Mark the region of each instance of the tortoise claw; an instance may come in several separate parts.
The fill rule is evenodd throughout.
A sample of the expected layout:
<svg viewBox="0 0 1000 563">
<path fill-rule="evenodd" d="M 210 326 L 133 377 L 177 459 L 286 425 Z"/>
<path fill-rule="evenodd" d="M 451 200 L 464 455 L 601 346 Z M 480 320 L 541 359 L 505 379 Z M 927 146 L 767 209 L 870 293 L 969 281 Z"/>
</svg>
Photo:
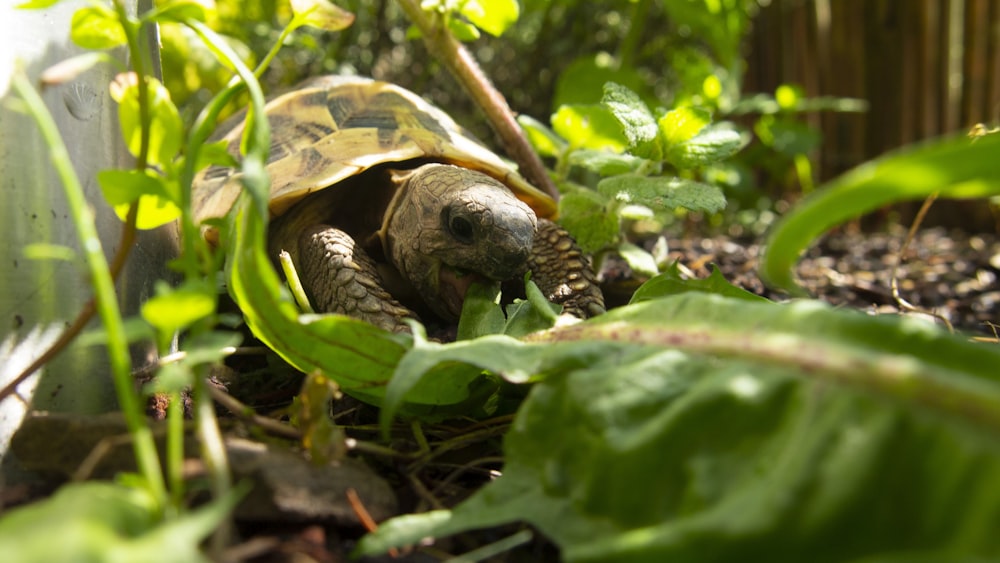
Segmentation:
<svg viewBox="0 0 1000 563">
<path fill-rule="evenodd" d="M 344 231 L 324 225 L 318 225 L 302 233 L 299 242 L 299 256 L 302 273 L 302 283 L 318 311 L 344 314 L 370 323 L 391 332 L 411 332 L 403 318 L 419 319 L 416 314 L 393 298 L 383 286 L 376 264 L 361 247 Z"/>
<path fill-rule="evenodd" d="M 539 219 L 533 247 L 528 262 L 528 267 L 532 274 L 532 279 L 549 300 L 563 306 L 563 313 L 584 319 L 606 312 L 603 294 L 598 285 L 591 265 L 569 233 L 550 220 Z"/>
</svg>

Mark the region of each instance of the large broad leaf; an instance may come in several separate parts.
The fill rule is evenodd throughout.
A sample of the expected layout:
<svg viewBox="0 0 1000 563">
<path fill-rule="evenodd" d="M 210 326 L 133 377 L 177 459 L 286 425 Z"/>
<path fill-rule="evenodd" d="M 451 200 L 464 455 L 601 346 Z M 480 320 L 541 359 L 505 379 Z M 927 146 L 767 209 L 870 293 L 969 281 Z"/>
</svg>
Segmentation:
<svg viewBox="0 0 1000 563">
<path fill-rule="evenodd" d="M 764 297 L 754 294 L 727 281 L 718 268 L 713 268 L 708 278 L 698 279 L 688 279 L 682 276 L 678 262 L 674 262 L 664 271 L 656 275 L 643 284 L 632 296 L 630 302 L 637 303 L 666 296 L 695 291 L 749 300 L 767 301 Z"/>
<path fill-rule="evenodd" d="M 9 562 L 100 561 L 195 562 L 210 560 L 201 552 L 200 544 L 229 514 L 241 494 L 237 492 L 170 521 L 160 521 L 153 499 L 145 492 L 115 484 L 99 482 L 86 482 L 64 486 L 50 498 L 6 513 L 0 521 L 0 560 Z"/>
<path fill-rule="evenodd" d="M 615 117 L 607 107 L 597 104 L 561 105 L 551 119 L 554 132 L 564 139 L 575 149 L 582 148 L 620 153 L 626 148 L 626 141 L 622 131 L 622 127 Z"/>
<path fill-rule="evenodd" d="M 117 13 L 111 8 L 102 4 L 95 3 L 79 9 L 73 13 L 70 35 L 73 41 L 78 45 L 86 49 L 102 50 L 117 47 L 126 43 L 127 39 Z"/>
<path fill-rule="evenodd" d="M 690 292 L 627 306 L 592 320 L 536 338 L 538 345 L 497 337 L 442 347 L 406 369 L 430 369 L 436 362 L 467 363 L 509 375 L 515 380 L 541 378 L 521 408 L 505 443 L 505 473 L 454 510 L 391 519 L 361 543 L 360 550 L 369 554 L 423 538 L 516 521 L 529 521 L 559 546 L 566 561 L 844 561 L 865 557 L 949 561 L 1000 556 L 1000 385 L 1000 348 L 971 342 L 915 320 L 864 315 L 809 302 L 783 305 Z"/>
<path fill-rule="evenodd" d="M 678 177 L 644 177 L 630 173 L 602 179 L 598 184 L 597 189 L 601 194 L 628 204 L 642 205 L 657 211 L 662 210 L 671 211 L 678 208 L 683 208 L 693 211 L 702 211 L 713 213 L 723 210 L 726 203 L 723 193 L 718 187 Z"/>
<path fill-rule="evenodd" d="M 305 373 L 319 373 L 335 381 L 343 391 L 367 403 L 382 404 L 386 386 L 396 366 L 410 345 L 411 338 L 389 333 L 364 322 L 341 315 L 301 315 L 291 298 L 283 289 L 277 275 L 265 253 L 265 216 L 256 202 L 245 193 L 239 202 L 231 224 L 232 237 L 229 242 L 227 268 L 230 292 L 256 336 L 291 365 Z M 456 370 L 443 369 L 445 376 L 425 379 L 412 388 L 401 403 L 401 413 L 416 416 L 434 416 L 457 412 L 465 414 L 475 409 L 468 404 L 482 404 L 497 384 L 479 372 L 464 368 Z"/>
<path fill-rule="evenodd" d="M 352 24 L 355 18 L 353 14 L 326 0 L 291 0 L 291 6 L 296 18 L 300 18 L 304 24 L 326 31 L 339 31 L 348 27 Z"/>
<path fill-rule="evenodd" d="M 560 224 L 570 232 L 581 247 L 585 253 L 594 253 L 614 245 L 619 240 L 620 228 L 617 215 L 614 211 L 617 205 L 604 195 L 589 190 L 579 189 L 565 193 L 559 202 Z"/>
<path fill-rule="evenodd" d="M 604 86 L 608 81 L 623 85 L 636 92 L 645 94 L 649 91 L 645 81 L 638 71 L 626 65 L 622 65 L 612 56 L 605 53 L 584 55 L 573 61 L 560 72 L 556 84 L 552 108 L 558 108 L 563 105 L 595 104 L 600 102 L 604 95 Z M 643 96 L 647 103 L 655 104 L 656 99 L 651 96 Z"/>
<path fill-rule="evenodd" d="M 983 198 L 1000 194 L 1000 135 L 992 135 L 976 140 L 956 137 L 911 147 L 889 156 L 863 165 L 845 174 L 803 200 L 796 208 L 777 223 L 770 234 L 760 266 L 762 278 L 771 285 L 791 291 L 797 290 L 791 271 L 801 252 L 821 234 L 840 223 L 894 202 L 926 198 L 935 192 L 946 198 Z"/>
<path fill-rule="evenodd" d="M 663 155 L 663 148 L 658 142 L 659 129 L 657 121 L 646 105 L 636 93 L 625 86 L 612 82 L 604 84 L 604 95 L 602 102 L 612 113 L 619 122 L 625 137 L 629 143 L 629 150 L 637 156 L 656 161 L 660 160 Z"/>
<path fill-rule="evenodd" d="M 473 24 L 494 36 L 498 37 L 517 21 L 520 11 L 520 7 L 516 0 L 468 0 L 460 4 L 459 12 L 470 20 Z"/>
</svg>

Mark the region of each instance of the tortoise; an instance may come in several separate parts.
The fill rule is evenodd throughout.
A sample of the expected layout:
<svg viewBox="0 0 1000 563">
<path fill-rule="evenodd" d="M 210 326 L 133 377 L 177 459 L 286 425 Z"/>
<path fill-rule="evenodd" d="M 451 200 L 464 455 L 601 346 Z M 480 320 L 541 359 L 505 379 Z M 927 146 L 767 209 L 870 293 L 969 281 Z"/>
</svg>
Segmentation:
<svg viewBox="0 0 1000 563">
<path fill-rule="evenodd" d="M 582 319 L 604 311 L 603 299 L 588 261 L 568 233 L 553 222 L 558 209 L 554 200 L 531 184 L 456 124 L 449 116 L 414 93 L 393 84 L 360 77 L 326 76 L 310 80 L 266 103 L 266 112 L 273 135 L 267 168 L 271 178 L 269 252 L 274 260 L 281 250 L 288 251 L 314 307 L 322 312 L 347 314 L 393 332 L 408 331 L 404 318 L 436 317 L 445 323 L 458 320 L 467 287 L 475 280 L 520 280 L 529 269 L 533 280 L 551 301 L 562 304 L 564 312 Z M 200 172 L 194 181 L 193 202 L 197 220 L 225 216 L 242 189 L 236 169 L 214 165 Z M 232 154 L 238 155 L 244 120 L 235 118 L 236 125 L 223 135 Z"/>
</svg>

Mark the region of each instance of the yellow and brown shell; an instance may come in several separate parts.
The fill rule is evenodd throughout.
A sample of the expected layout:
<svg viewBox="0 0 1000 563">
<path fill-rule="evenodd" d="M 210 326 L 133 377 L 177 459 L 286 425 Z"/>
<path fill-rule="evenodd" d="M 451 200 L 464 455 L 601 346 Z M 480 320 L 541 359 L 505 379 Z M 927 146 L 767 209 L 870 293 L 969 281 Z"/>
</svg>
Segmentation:
<svg viewBox="0 0 1000 563">
<path fill-rule="evenodd" d="M 379 165 L 412 161 L 449 163 L 482 172 L 505 184 L 540 217 L 551 218 L 556 214 L 556 204 L 550 197 L 531 185 L 499 157 L 481 144 L 443 112 L 412 92 L 392 84 L 360 77 L 326 76 L 307 81 L 294 90 L 270 100 L 266 107 L 272 141 L 267 167 L 271 180 L 270 212 L 272 217 L 278 216 L 311 193 L 327 188 Z M 238 169 L 213 165 L 199 173 L 194 182 L 193 204 L 197 221 L 224 216 L 235 202 L 242 188 Z M 244 121 L 239 120 L 239 124 L 224 135 L 231 153 L 238 154 Z"/>
</svg>

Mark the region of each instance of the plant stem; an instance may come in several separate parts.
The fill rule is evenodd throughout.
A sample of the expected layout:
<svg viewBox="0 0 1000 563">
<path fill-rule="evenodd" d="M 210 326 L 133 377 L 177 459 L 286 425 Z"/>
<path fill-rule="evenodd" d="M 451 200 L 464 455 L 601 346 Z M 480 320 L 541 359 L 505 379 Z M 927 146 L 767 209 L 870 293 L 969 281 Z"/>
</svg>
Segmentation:
<svg viewBox="0 0 1000 563">
<path fill-rule="evenodd" d="M 190 188 L 199 151 L 215 124 L 221 109 L 235 93 L 245 87 L 250 95 L 251 105 L 247 115 L 246 153 L 243 164 L 244 187 L 254 193 L 255 199 L 262 198 L 267 182 L 265 167 L 270 142 L 268 124 L 263 112 L 264 97 L 255 75 L 243 62 L 221 37 L 201 22 L 190 20 L 185 24 L 196 33 L 217 56 L 227 61 L 237 72 L 239 80 L 232 83 L 212 101 L 199 117 L 189 137 L 189 151 L 181 177 L 182 192 L 186 193 L 184 204 L 184 237 L 201 236 L 192 219 Z M 195 417 L 201 442 L 201 452 L 212 477 L 212 489 L 217 498 L 228 496 L 232 487 L 224 444 L 215 416 L 214 408 L 203 366 L 194 378 L 192 391 L 195 408 Z M 226 529 L 213 536 L 213 547 L 218 551 L 226 544 Z M 193 239 L 185 242 L 185 250 L 195 248 Z"/>
<path fill-rule="evenodd" d="M 504 97 L 490 82 L 467 49 L 448 31 L 441 18 L 432 15 L 422 9 L 419 0 L 398 0 L 408 17 L 421 32 L 425 45 L 434 56 L 445 65 L 479 107 L 483 110 L 495 132 L 499 135 L 506 149 L 519 166 L 524 176 L 531 182 L 558 201 L 559 193 L 539 157 L 526 138 Z"/>
<path fill-rule="evenodd" d="M 40 96 L 34 89 L 23 72 L 16 72 L 12 81 L 14 87 L 27 104 L 50 151 L 50 158 L 63 186 L 95 291 L 98 310 L 108 336 L 107 346 L 113 379 L 118 399 L 133 440 L 133 446 L 139 470 L 161 509 L 167 505 L 167 495 L 151 430 L 147 424 L 131 374 L 131 364 L 124 327 L 109 266 L 104 256 L 91 211 L 88 206 L 83 188 L 75 171 L 57 127 Z"/>
<path fill-rule="evenodd" d="M 617 63 L 620 68 L 631 68 L 634 64 L 635 56 L 643 34 L 649 8 L 650 0 L 637 0 L 633 5 L 630 16 L 629 27 L 625 36 L 622 40 L 619 46 Z"/>
<path fill-rule="evenodd" d="M 177 509 L 183 505 L 184 491 L 185 491 L 183 475 L 184 449 L 185 434 L 183 404 L 180 393 L 172 392 L 169 396 L 169 402 L 167 408 L 167 421 L 168 431 L 166 437 L 166 469 L 171 497 L 171 506 Z"/>
</svg>

